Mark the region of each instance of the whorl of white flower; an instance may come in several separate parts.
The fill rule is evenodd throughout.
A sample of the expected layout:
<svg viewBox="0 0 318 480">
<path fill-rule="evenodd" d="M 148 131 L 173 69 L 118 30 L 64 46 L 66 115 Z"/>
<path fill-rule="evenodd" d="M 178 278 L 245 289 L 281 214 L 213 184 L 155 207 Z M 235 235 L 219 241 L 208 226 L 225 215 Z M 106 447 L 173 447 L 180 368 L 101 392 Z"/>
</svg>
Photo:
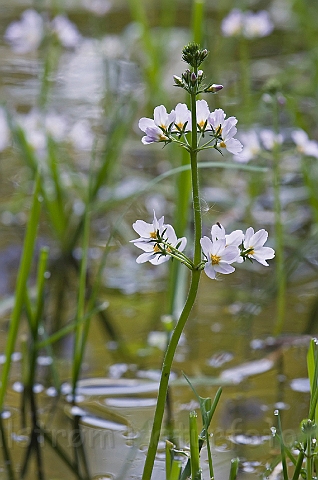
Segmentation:
<svg viewBox="0 0 318 480">
<path fill-rule="evenodd" d="M 243 244 L 245 249 L 248 253 L 246 254 L 247 258 L 253 259 L 265 266 L 269 266 L 266 260 L 274 258 L 275 254 L 275 250 L 269 247 L 264 247 L 265 242 L 266 242 L 268 237 L 268 233 L 266 230 L 262 229 L 254 233 L 254 229 L 250 226 L 246 231 Z"/>
<path fill-rule="evenodd" d="M 223 20 L 221 24 L 221 30 L 223 35 L 227 37 L 237 36 L 241 35 L 243 28 L 244 15 L 242 11 L 238 9 L 233 9 Z"/>
<path fill-rule="evenodd" d="M 218 273 L 225 274 L 229 274 L 235 271 L 235 269 L 231 264 L 236 261 L 240 256 L 240 251 L 238 247 L 233 245 L 229 246 L 226 245 L 226 238 L 221 238 L 216 240 L 212 240 L 205 235 L 200 241 L 203 253 L 206 259 L 204 270 L 207 276 L 212 279 L 215 279 Z"/>
<path fill-rule="evenodd" d="M 263 37 L 267 36 L 271 34 L 274 28 L 274 26 L 267 11 L 263 10 L 258 12 L 254 13 L 250 11 L 247 11 L 244 16 L 243 29 L 243 34 L 246 38 L 250 39 Z"/>
<path fill-rule="evenodd" d="M 68 135 L 68 138 L 73 145 L 76 150 L 83 151 L 89 151 L 92 149 L 94 141 L 94 135 L 92 131 L 90 123 L 87 119 L 81 119 L 74 124 L 71 130 Z"/>
<path fill-rule="evenodd" d="M 222 137 L 217 143 L 217 147 L 220 149 L 224 149 L 228 150 L 231 154 L 237 154 L 241 152 L 243 147 L 238 139 L 232 138 L 236 135 L 237 131 L 236 125 L 237 121 L 236 117 L 231 116 L 226 119 L 226 115 L 222 109 L 217 109 L 210 113 L 208 118 L 208 122 L 212 127 L 215 133 L 216 133 Z"/>
<path fill-rule="evenodd" d="M 14 52 L 22 54 L 37 50 L 43 38 L 44 32 L 44 26 L 42 17 L 39 13 L 32 9 L 28 9 L 22 13 L 19 21 L 15 21 L 10 24 L 6 30 L 4 37 L 5 41 L 9 44 Z"/>
<path fill-rule="evenodd" d="M 197 100 L 196 103 L 196 110 L 197 124 L 200 129 L 203 129 L 206 124 L 210 114 L 210 111 L 207 102 L 204 100 Z"/>
<path fill-rule="evenodd" d="M 181 252 L 183 251 L 186 245 L 187 241 L 185 237 L 178 239 L 172 226 L 168 224 L 164 224 L 164 219 L 163 215 L 158 221 L 154 211 L 154 218 L 152 224 L 147 223 L 142 220 L 137 220 L 133 225 L 134 230 L 140 235 L 140 238 L 130 241 L 136 246 L 145 252 L 137 257 L 136 262 L 139 263 L 143 263 L 148 261 L 154 265 L 157 265 L 165 262 L 170 259 L 169 250 L 169 246 L 179 250 Z"/>
<path fill-rule="evenodd" d="M 238 139 L 232 138 L 237 134 L 237 129 L 235 126 L 238 120 L 234 117 L 230 117 L 225 120 L 223 126 L 221 135 L 223 139 L 216 144 L 219 149 L 226 149 L 231 153 L 235 155 L 239 154 L 243 150 L 243 146 Z"/>
<path fill-rule="evenodd" d="M 270 35 L 274 28 L 274 26 L 267 11 L 264 10 L 257 12 L 248 11 L 244 12 L 238 9 L 233 9 L 223 20 L 221 26 L 222 34 L 227 37 L 237 36 L 241 35 L 249 39 L 264 37 Z"/>
<path fill-rule="evenodd" d="M 162 105 L 155 107 L 154 112 L 154 120 L 143 116 L 139 121 L 139 127 L 146 135 L 142 139 L 142 143 L 147 144 L 164 141 L 168 141 L 168 137 L 164 133 L 174 121 L 176 117 L 175 111 L 173 109 L 168 115 L 166 108 Z"/>
<path fill-rule="evenodd" d="M 283 143 L 283 135 L 274 133 L 272 130 L 268 129 L 264 129 L 260 131 L 260 137 L 264 147 L 267 150 L 272 151 L 277 144 L 280 145 Z"/>
<path fill-rule="evenodd" d="M 97 15 L 105 15 L 111 8 L 111 2 L 108 0 L 82 0 L 82 3 L 84 7 L 85 8 L 93 13 Z"/>
<path fill-rule="evenodd" d="M 73 48 L 77 46 L 80 42 L 82 37 L 77 28 L 75 24 L 70 21 L 66 16 L 62 15 L 58 15 L 52 20 L 51 25 L 52 29 L 56 34 L 61 44 L 66 48 Z"/>
<path fill-rule="evenodd" d="M 313 140 L 309 140 L 309 138 L 306 132 L 300 129 L 293 131 L 291 134 L 292 139 L 296 145 L 297 149 L 301 154 L 311 156 L 317 158 L 318 158 L 318 142 L 317 142 Z"/>
<path fill-rule="evenodd" d="M 258 136 L 254 130 L 253 130 L 240 134 L 240 139 L 243 144 L 243 150 L 240 154 L 233 157 L 233 160 L 242 163 L 246 163 L 258 156 L 262 149 L 259 140 Z"/>
<path fill-rule="evenodd" d="M 10 138 L 10 130 L 8 126 L 6 114 L 3 108 L 0 107 L 0 152 L 6 149 L 9 144 Z"/>
</svg>

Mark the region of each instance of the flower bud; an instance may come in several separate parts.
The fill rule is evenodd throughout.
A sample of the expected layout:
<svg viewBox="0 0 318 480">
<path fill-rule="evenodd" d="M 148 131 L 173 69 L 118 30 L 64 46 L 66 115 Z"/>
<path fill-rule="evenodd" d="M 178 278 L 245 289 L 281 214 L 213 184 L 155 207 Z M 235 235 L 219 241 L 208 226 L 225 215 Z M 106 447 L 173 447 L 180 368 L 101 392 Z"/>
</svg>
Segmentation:
<svg viewBox="0 0 318 480">
<path fill-rule="evenodd" d="M 197 77 L 195 73 L 193 71 L 191 74 L 191 81 L 194 85 L 196 83 L 197 79 Z"/>
<path fill-rule="evenodd" d="M 206 88 L 205 89 L 204 91 L 207 92 L 212 93 L 216 93 L 222 89 L 223 89 L 223 85 L 216 84 L 212 84 L 210 85 Z"/>
<path fill-rule="evenodd" d="M 191 75 L 191 73 L 189 69 L 186 69 L 184 73 L 182 75 L 183 80 L 187 83 L 189 83 Z"/>
<path fill-rule="evenodd" d="M 183 86 L 183 82 L 181 77 L 174 75 L 173 78 L 176 86 L 180 86 L 181 87 Z"/>
</svg>

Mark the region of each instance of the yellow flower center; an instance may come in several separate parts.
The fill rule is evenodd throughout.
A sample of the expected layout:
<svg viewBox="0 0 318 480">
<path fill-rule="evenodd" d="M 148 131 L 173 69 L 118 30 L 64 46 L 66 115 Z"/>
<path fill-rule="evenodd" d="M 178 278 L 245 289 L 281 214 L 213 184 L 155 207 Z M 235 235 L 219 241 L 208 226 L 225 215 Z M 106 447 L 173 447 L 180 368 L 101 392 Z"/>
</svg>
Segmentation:
<svg viewBox="0 0 318 480">
<path fill-rule="evenodd" d="M 248 253 L 248 255 L 254 255 L 255 252 L 253 247 L 250 247 Z"/>
<path fill-rule="evenodd" d="M 221 148 L 226 148 L 226 145 L 224 141 L 221 141 L 219 145 Z"/>
<path fill-rule="evenodd" d="M 198 122 L 199 127 L 200 127 L 202 130 L 205 124 L 205 121 L 201 120 L 203 121 Z"/>
<path fill-rule="evenodd" d="M 221 259 L 221 257 L 216 255 L 211 254 L 210 256 L 211 258 L 212 265 L 218 265 L 220 263 Z"/>
<path fill-rule="evenodd" d="M 155 231 L 150 233 L 150 238 L 155 239 L 157 239 L 157 232 Z"/>
<path fill-rule="evenodd" d="M 160 249 L 158 245 L 159 244 L 155 244 L 153 248 L 154 253 L 158 253 L 162 251 Z"/>
</svg>

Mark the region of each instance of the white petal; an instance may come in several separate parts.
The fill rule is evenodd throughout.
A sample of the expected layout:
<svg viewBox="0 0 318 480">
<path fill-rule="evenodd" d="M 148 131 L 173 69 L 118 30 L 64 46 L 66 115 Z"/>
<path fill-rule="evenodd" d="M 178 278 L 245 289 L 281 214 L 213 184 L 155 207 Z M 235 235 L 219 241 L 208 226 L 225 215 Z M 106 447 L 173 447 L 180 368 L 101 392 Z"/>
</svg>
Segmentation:
<svg viewBox="0 0 318 480">
<path fill-rule="evenodd" d="M 235 271 L 235 269 L 233 266 L 226 263 L 221 263 L 219 264 L 214 266 L 216 272 L 223 274 L 229 274 Z"/>
<path fill-rule="evenodd" d="M 266 230 L 262 229 L 258 231 L 252 236 L 252 237 L 250 241 L 251 245 L 253 246 L 255 250 L 263 246 L 265 242 L 266 242 L 268 237 L 268 233 Z"/>
<path fill-rule="evenodd" d="M 204 236 L 205 237 L 201 238 L 200 242 L 204 255 L 209 258 L 210 253 L 212 250 L 212 246 L 213 246 L 212 242 L 208 237 Z"/>
<path fill-rule="evenodd" d="M 134 230 L 142 237 L 146 238 L 150 238 L 150 233 L 155 231 L 153 225 L 153 224 L 146 223 L 146 222 L 142 220 L 138 220 L 132 225 Z"/>
<path fill-rule="evenodd" d="M 225 231 L 224 227 L 220 224 L 214 224 L 211 229 L 211 233 L 212 241 L 216 241 L 216 240 L 221 238 L 225 238 Z"/>
<path fill-rule="evenodd" d="M 139 121 L 138 125 L 140 129 L 144 132 L 145 132 L 146 128 L 152 127 L 152 128 L 156 126 L 154 120 L 146 117 L 142 117 Z"/>
<path fill-rule="evenodd" d="M 207 262 L 205 265 L 204 270 L 206 274 L 209 278 L 214 279 L 216 278 L 216 273 L 210 262 Z"/>
</svg>

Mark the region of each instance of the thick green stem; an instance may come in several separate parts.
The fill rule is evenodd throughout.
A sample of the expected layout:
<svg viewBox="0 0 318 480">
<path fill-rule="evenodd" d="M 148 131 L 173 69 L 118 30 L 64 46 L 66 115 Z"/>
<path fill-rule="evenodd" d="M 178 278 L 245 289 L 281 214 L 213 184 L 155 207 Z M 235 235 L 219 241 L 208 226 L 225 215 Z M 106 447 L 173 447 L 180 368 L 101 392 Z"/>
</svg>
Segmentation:
<svg viewBox="0 0 318 480">
<path fill-rule="evenodd" d="M 186 302 L 177 324 L 172 334 L 164 359 L 162 369 L 157 402 L 148 451 L 143 473 L 142 480 L 150 480 L 152 472 L 159 439 L 160 431 L 163 418 L 168 385 L 172 364 L 177 346 L 187 320 L 194 304 L 196 298 L 201 271 L 195 269 L 192 273 L 192 277 L 189 292 Z"/>
<path fill-rule="evenodd" d="M 202 227 L 201 210 L 199 192 L 199 182 L 197 160 L 197 143 L 196 104 L 196 93 L 192 93 L 191 98 L 192 124 L 192 133 L 190 154 L 191 160 L 191 169 L 194 223 L 194 256 L 193 260 L 194 266 L 192 273 L 191 281 L 187 299 L 182 312 L 171 336 L 165 355 L 162 368 L 157 402 L 151 434 L 147 455 L 142 476 L 142 480 L 150 480 L 153 468 L 158 445 L 161 427 L 163 418 L 171 368 L 175 353 L 179 340 L 196 299 L 201 272 L 198 266 L 201 262 L 201 247 L 200 243 Z M 193 73 L 197 74 L 197 70 Z"/>
</svg>

